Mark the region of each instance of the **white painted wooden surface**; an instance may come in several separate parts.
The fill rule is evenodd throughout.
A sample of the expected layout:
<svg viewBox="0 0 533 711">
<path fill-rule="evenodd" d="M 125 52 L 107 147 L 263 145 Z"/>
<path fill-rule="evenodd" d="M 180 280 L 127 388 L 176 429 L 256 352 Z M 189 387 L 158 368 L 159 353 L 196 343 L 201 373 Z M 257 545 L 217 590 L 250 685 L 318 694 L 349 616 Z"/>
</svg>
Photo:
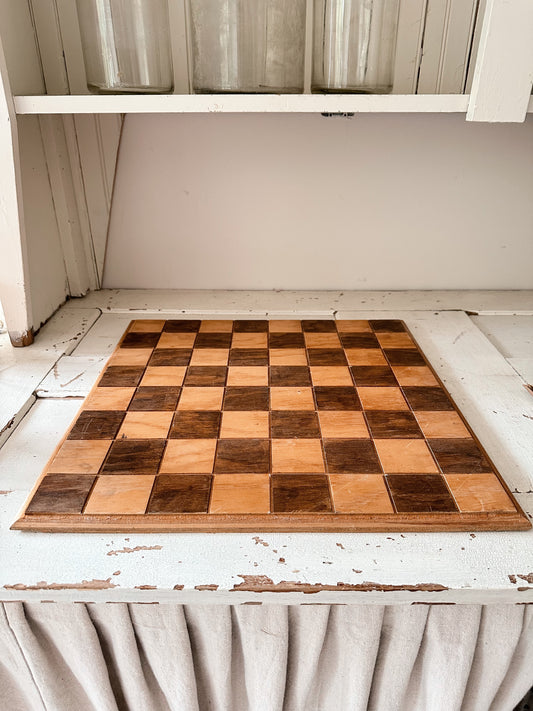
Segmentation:
<svg viewBox="0 0 533 711">
<path fill-rule="evenodd" d="M 533 315 L 508 316 L 500 315 L 483 315 L 471 317 L 475 324 L 507 359 L 518 358 L 533 358 Z"/>
<path fill-rule="evenodd" d="M 465 113 L 468 105 L 468 97 L 453 95 L 261 95 L 168 95 L 123 95 L 61 96 L 15 96 L 16 113 L 36 113 L 41 114 L 64 113 L 238 113 L 246 112 L 257 113 L 283 113 L 287 112 L 308 113 L 350 113 L 415 113 L 424 112 Z"/>
<path fill-rule="evenodd" d="M 71 295 L 81 296 L 90 288 L 98 288 L 101 282 L 114 176 L 123 116 L 116 114 L 100 116 L 96 114 L 77 116 L 67 114 L 59 120 L 48 115 L 41 116 L 52 188 L 57 209 L 57 219 L 63 245 Z M 35 25 L 47 94 L 62 95 L 87 92 L 76 5 L 56 0 L 31 0 L 35 19 Z"/>
<path fill-rule="evenodd" d="M 104 367 L 107 360 L 106 356 L 89 357 L 66 355 L 60 358 L 37 387 L 35 391 L 36 396 L 40 398 L 55 398 L 86 397 L 98 378 Z"/>
<path fill-rule="evenodd" d="M 26 341 L 31 342 L 31 331 L 33 324 L 29 279 L 26 236 L 22 203 L 22 187 L 17 124 L 1 39 L 0 37 L 0 244 L 2 255 L 0 262 L 0 296 L 8 328 L 15 343 L 20 346 Z"/>
<path fill-rule="evenodd" d="M 487 0 L 487 3 L 478 52 L 478 60 L 473 78 L 467 117 L 467 121 L 485 121 L 496 122 L 500 121 L 520 122 L 524 120 L 530 98 L 533 80 L 533 4 L 528 0 Z"/>
<path fill-rule="evenodd" d="M 521 376 L 525 384 L 533 384 L 533 315 L 514 316 L 494 315 L 484 315 L 482 316 L 473 316 L 472 319 L 475 324 L 504 356 L 513 369 Z M 533 393 L 529 396 L 533 398 Z"/>
<path fill-rule="evenodd" d="M 428 0 L 423 46 L 423 56 L 420 66 L 417 87 L 417 94 L 463 94 L 465 79 L 467 73 L 475 21 L 477 14 L 478 0 Z"/>
<path fill-rule="evenodd" d="M 259 602 L 300 603 L 337 602 L 383 603 L 444 602 L 533 602 L 533 589 L 527 580 L 533 569 L 533 532 L 357 534 L 47 534 L 8 531 L 46 461 L 80 405 L 80 399 L 62 398 L 39 399 L 0 452 L 0 599 L 224 603 Z M 81 314 L 98 302 L 105 312 L 68 356 L 86 364 L 99 349 L 102 359 L 118 339 L 125 321 L 134 315 L 158 315 L 150 304 L 160 305 L 164 314 L 199 315 L 203 313 L 262 315 L 267 313 L 303 315 L 371 316 L 404 318 L 465 411 L 473 428 L 492 454 L 522 506 L 533 514 L 533 495 L 531 491 L 533 421 L 522 415 L 532 415 L 533 399 L 523 400 L 521 380 L 468 316 L 456 311 L 433 311 L 434 307 L 457 309 L 460 303 L 495 311 L 499 300 L 503 311 L 524 310 L 531 305 L 532 294 L 517 293 L 508 295 L 465 293 L 391 294 L 200 293 L 136 292 L 102 292 L 71 303 L 67 309 Z M 259 585 L 262 575 L 279 585 L 284 581 L 333 587 L 310 595 L 303 592 L 250 592 L 237 588 L 246 579 Z M 339 302 L 357 304 L 357 313 L 339 310 Z M 215 592 L 195 589 L 203 585 L 219 586 Z M 436 592 L 423 591 L 423 583 L 438 587 Z M 363 589 L 343 590 L 343 585 L 363 585 Z M 385 310 L 394 302 L 404 309 Z M 66 358 L 58 367 L 65 374 Z"/>
<path fill-rule="evenodd" d="M 514 369 L 522 378 L 526 384 L 533 386 L 533 357 L 529 357 L 527 358 L 509 358 L 507 359 L 509 363 Z"/>
<path fill-rule="evenodd" d="M 91 287 L 96 288 L 100 282 L 96 277 L 96 266 L 94 258 L 90 231 L 85 228 L 86 212 L 82 182 L 76 174 L 82 170 L 70 161 L 66 128 L 72 119 L 68 116 L 52 116 L 44 115 L 39 117 L 45 150 L 51 189 L 53 193 L 55 211 L 68 283 L 68 293 L 73 296 L 83 296 Z M 74 139 L 73 149 L 77 152 L 77 145 Z"/>
<path fill-rule="evenodd" d="M 523 125 L 469 125 L 459 116 L 358 115 L 352 118 L 326 118 L 314 115 L 129 115 L 125 122 L 110 225 L 104 285 L 111 288 L 320 289 L 391 289 L 532 288 L 533 242 L 530 235 L 533 222 L 533 120 Z"/>
<path fill-rule="evenodd" d="M 420 64 L 422 56 L 422 46 L 425 23 L 427 0 L 410 0 L 406 2 L 401 2 L 398 20 L 397 41 L 394 72 L 393 89 L 393 94 L 411 94 L 416 92 Z"/>
<path fill-rule="evenodd" d="M 72 141 L 70 149 L 79 160 L 83 183 L 83 197 L 85 201 L 90 228 L 92 248 L 96 266 L 97 286 L 101 285 L 102 280 L 116 164 L 119 149 L 123 118 L 119 113 L 109 115 L 77 115 L 72 117 L 75 129 L 76 146 Z"/>
<path fill-rule="evenodd" d="M 437 311 L 458 310 L 482 314 L 533 315 L 533 290 L 521 290 L 489 291 L 477 290 L 455 291 L 450 290 L 412 291 L 295 291 L 261 290 L 245 291 L 181 290 L 151 290 L 135 289 L 129 290 L 104 289 L 89 293 L 84 299 L 76 299 L 69 302 L 69 308 L 98 308 L 104 313 L 121 313 L 130 315 L 135 319 L 140 312 L 187 314 L 205 313 L 228 314 L 234 313 L 283 315 L 297 311 L 327 315 L 332 315 L 341 310 L 371 310 L 379 312 L 386 310 L 432 310 Z"/>
<path fill-rule="evenodd" d="M 34 344 L 23 349 L 12 349 L 7 333 L 0 333 L 0 445 L 12 434 L 17 424 L 35 399 L 35 391 L 39 384 L 53 368 L 60 356 L 71 352 L 82 337 L 91 327 L 101 314 L 97 308 L 84 307 L 73 309 L 68 306 L 61 309 L 37 334 Z"/>
<path fill-rule="evenodd" d="M 69 292 L 65 261 L 58 225 L 56 209 L 44 147 L 43 135 L 41 131 L 40 117 L 18 117 L 22 187 L 22 202 L 24 210 L 29 272 L 29 283 L 32 302 L 33 328 L 36 329 L 51 316 L 65 300 Z"/>
</svg>

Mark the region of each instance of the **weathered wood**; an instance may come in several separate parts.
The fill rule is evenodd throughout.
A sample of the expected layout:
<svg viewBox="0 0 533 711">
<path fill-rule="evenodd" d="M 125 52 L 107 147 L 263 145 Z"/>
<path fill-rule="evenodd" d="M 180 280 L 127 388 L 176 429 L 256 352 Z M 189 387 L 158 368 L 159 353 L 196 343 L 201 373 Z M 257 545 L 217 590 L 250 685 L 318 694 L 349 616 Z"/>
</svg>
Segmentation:
<svg viewBox="0 0 533 711">
<path fill-rule="evenodd" d="M 475 71 L 473 77 L 467 116 L 467 121 L 510 122 L 524 122 L 528 108 L 533 80 L 533 4 L 528 0 L 516 0 L 512 3 L 505 0 L 487 0 Z"/>
<path fill-rule="evenodd" d="M 65 306 L 41 329 L 33 346 L 27 349 L 13 350 L 9 344 L 7 334 L 0 334 L 0 445 L 12 435 L 17 424 L 35 400 L 34 392 L 38 385 L 54 367 L 55 363 L 62 354 L 70 352 L 98 318 L 101 313 L 95 309 L 71 309 Z"/>
<path fill-rule="evenodd" d="M 30 345 L 33 341 L 33 320 L 29 281 L 29 271 L 24 216 L 22 201 L 22 187 L 17 123 L 2 45 L 0 37 L 0 242 L 2 257 L 0 261 L 0 295 L 12 346 L 19 347 Z"/>
<path fill-rule="evenodd" d="M 24 600 L 176 602 L 204 604 L 257 602 L 293 604 L 322 603 L 409 604 L 415 602 L 483 603 L 532 603 L 533 592 L 527 578 L 531 571 L 532 532 L 486 533 L 368 533 L 226 534 L 215 537 L 211 534 L 121 534 L 62 535 L 60 558 L 49 544 L 49 534 L 8 532 L 32 485 L 80 405 L 80 400 L 39 400 L 1 451 L 0 468 L 0 520 L 0 544 L 4 550 L 0 579 L 0 600 Z M 274 307 L 293 317 L 304 314 L 305 306 L 334 310 L 339 294 L 274 294 L 270 293 L 210 294 L 177 294 L 173 303 L 169 294 L 104 292 L 69 304 L 72 311 L 98 297 L 101 308 L 138 307 L 150 303 L 180 312 L 191 298 L 194 305 L 235 312 L 240 304 L 244 317 L 250 308 L 258 315 Z M 456 309 L 465 303 L 471 307 L 497 310 L 498 294 L 425 293 L 415 294 L 346 294 L 349 301 L 363 309 L 370 300 L 376 316 L 393 303 L 412 309 L 423 305 Z M 450 358 L 446 387 L 452 389 L 467 381 L 469 397 L 476 400 L 477 382 L 470 382 L 475 373 L 466 366 L 461 345 L 463 323 L 446 329 L 441 325 L 458 314 L 426 315 L 434 319 L 435 329 L 416 333 L 426 351 L 432 343 Z M 467 419 L 486 444 L 485 430 L 490 440 L 496 430 L 495 447 L 503 451 L 505 461 L 513 451 L 530 449 L 531 437 L 525 432 L 522 440 L 507 436 L 521 416 L 520 406 L 508 400 L 509 423 L 487 429 L 486 422 L 492 417 L 489 400 L 480 407 L 472 407 Z M 492 379 L 487 386 L 496 400 L 507 391 L 509 379 L 497 379 L 500 366 L 508 373 L 504 358 L 495 359 L 493 347 L 482 337 L 473 348 L 487 366 L 486 355 L 490 352 Z M 502 310 L 525 309 L 529 294 L 499 294 Z M 514 494 L 527 512 L 533 514 L 533 494 Z M 512 489 L 516 489 L 513 471 L 504 471 Z M 219 586 L 216 591 L 194 589 L 201 585 Z M 417 321 L 404 313 L 413 330 Z"/>
</svg>

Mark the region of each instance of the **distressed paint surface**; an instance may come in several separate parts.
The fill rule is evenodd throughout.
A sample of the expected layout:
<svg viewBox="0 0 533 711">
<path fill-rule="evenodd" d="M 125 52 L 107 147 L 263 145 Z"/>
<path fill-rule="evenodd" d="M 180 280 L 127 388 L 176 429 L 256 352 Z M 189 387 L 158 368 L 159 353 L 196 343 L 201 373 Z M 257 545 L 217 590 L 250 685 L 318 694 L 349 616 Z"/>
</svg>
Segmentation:
<svg viewBox="0 0 533 711">
<path fill-rule="evenodd" d="M 9 494 L 0 497 L 0 556 L 3 562 L 0 574 L 0 600 L 66 600 L 225 603 L 267 602 L 328 603 L 500 602 L 517 603 L 533 602 L 533 585 L 528 581 L 533 571 L 533 532 L 362 534 L 144 534 L 140 535 L 60 534 L 51 548 L 49 534 L 8 532 L 44 464 L 79 407 L 79 399 L 39 399 L 0 452 L 0 488 Z M 533 402 L 518 376 L 465 314 L 402 313 L 454 395 L 463 397 L 462 408 L 471 401 L 468 419 L 496 460 L 522 507 L 532 516 L 533 490 L 524 439 L 530 431 L 516 432 L 514 427 L 521 419 L 533 426 L 522 406 Z M 204 295 L 199 301 L 234 314 L 247 303 L 245 294 Z M 334 312 L 333 299 L 346 299 L 339 295 L 309 294 L 301 297 L 309 310 L 292 304 L 301 313 Z M 419 306 L 437 298 L 432 292 L 423 298 L 406 295 L 347 294 L 349 301 L 372 301 L 396 300 Z M 491 295 L 452 295 L 443 295 L 453 307 L 463 298 L 479 308 L 497 309 L 498 299 Z M 108 311 L 96 340 L 111 347 L 122 331 L 113 323 L 116 316 Z M 532 294 L 505 295 L 501 302 L 504 310 L 527 310 Z M 170 309 L 170 296 L 136 292 L 129 303 L 135 308 L 137 299 Z M 481 405 L 475 403 L 485 367 L 492 379 L 483 390 Z M 272 300 L 291 314 L 288 295 L 272 294 Z M 476 351 L 478 368 L 469 367 L 464 355 Z M 486 413 L 492 399 L 501 403 L 500 414 Z M 94 303 L 97 298 L 109 299 L 110 293 L 93 295 L 77 304 Z M 117 294 L 116 299 L 127 305 L 128 294 Z M 527 400 L 516 399 L 518 383 Z M 260 300 L 255 294 L 250 310 Z"/>
</svg>

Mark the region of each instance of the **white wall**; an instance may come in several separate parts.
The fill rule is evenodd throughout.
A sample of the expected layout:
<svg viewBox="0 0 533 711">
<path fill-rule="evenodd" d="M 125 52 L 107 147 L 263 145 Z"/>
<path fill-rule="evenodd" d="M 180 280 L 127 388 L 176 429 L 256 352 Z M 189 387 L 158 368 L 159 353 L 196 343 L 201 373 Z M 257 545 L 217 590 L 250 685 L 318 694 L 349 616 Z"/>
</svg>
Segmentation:
<svg viewBox="0 0 533 711">
<path fill-rule="evenodd" d="M 533 288 L 533 119 L 522 125 L 469 124 L 459 115 L 360 115 L 350 119 L 305 115 L 129 115 L 126 120 L 114 194 L 104 280 L 105 287 L 170 288 L 297 289 L 503 289 Z"/>
</svg>

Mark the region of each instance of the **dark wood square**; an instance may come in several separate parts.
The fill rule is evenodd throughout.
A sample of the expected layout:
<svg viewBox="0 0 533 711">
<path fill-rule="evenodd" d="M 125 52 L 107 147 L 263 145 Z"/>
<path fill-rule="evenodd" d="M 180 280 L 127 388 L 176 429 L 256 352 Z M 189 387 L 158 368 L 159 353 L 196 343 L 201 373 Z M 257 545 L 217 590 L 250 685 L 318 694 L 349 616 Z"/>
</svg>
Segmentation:
<svg viewBox="0 0 533 711">
<path fill-rule="evenodd" d="M 269 410 L 269 387 L 227 387 L 225 390 L 223 405 L 223 410 L 253 411 Z"/>
<path fill-rule="evenodd" d="M 184 386 L 213 387 L 221 387 L 225 386 L 227 374 L 227 368 L 224 366 L 189 366 L 184 381 Z"/>
<path fill-rule="evenodd" d="M 198 332 L 201 322 L 200 320 L 194 320 L 185 319 L 181 320 L 167 320 L 164 325 L 163 332 L 168 333 L 193 333 Z"/>
<path fill-rule="evenodd" d="M 399 386 L 392 370 L 387 366 L 351 366 L 352 376 L 357 387 L 371 386 L 375 387 L 394 386 Z"/>
<path fill-rule="evenodd" d="M 80 514 L 96 477 L 92 476 L 75 474 L 47 474 L 41 482 L 30 503 L 26 509 L 26 514 Z"/>
<path fill-rule="evenodd" d="M 98 384 L 99 387 L 136 387 L 140 381 L 144 373 L 144 368 L 139 366 L 108 366 L 104 372 Z"/>
<path fill-rule="evenodd" d="M 463 428 L 454 403 L 432 370 L 403 322 L 391 319 L 354 320 L 340 324 L 329 318 L 271 324 L 267 319 L 246 319 L 222 322 L 181 319 L 154 322 L 136 319 L 118 346 L 109 365 L 51 459 L 23 514 L 12 528 L 52 531 L 292 531 L 527 530 L 531 525 L 477 441 Z M 231 347 L 265 343 L 268 347 Z M 166 342 L 180 347 L 156 347 Z"/>
<path fill-rule="evenodd" d="M 403 388 L 404 395 L 413 411 L 453 411 L 455 408 L 443 388 L 436 386 L 408 386 Z"/>
<path fill-rule="evenodd" d="M 371 435 L 376 439 L 404 438 L 409 439 L 423 438 L 423 434 L 414 415 L 409 412 L 397 411 L 383 411 L 374 410 L 364 412 Z"/>
<path fill-rule="evenodd" d="M 358 348 L 365 349 L 379 348 L 380 346 L 376 336 L 372 333 L 364 332 L 349 333 L 351 332 L 344 332 L 339 334 L 340 339 L 343 347 L 347 349 L 354 349 Z"/>
<path fill-rule="evenodd" d="M 145 439 L 139 440 L 125 439 L 114 441 L 110 449 L 100 473 L 105 474 L 157 474 L 165 447 L 166 439 Z"/>
<path fill-rule="evenodd" d="M 273 513 L 331 513 L 333 509 L 326 476 L 318 474 L 291 475 L 287 474 L 277 475 L 273 474 L 271 478 L 271 496 Z"/>
<path fill-rule="evenodd" d="M 321 435 L 317 413 L 308 411 L 273 411 L 271 414 L 271 437 L 274 439 L 280 439 L 284 438 L 288 439 L 307 438 L 319 439 Z"/>
<path fill-rule="evenodd" d="M 154 348 L 157 344 L 161 335 L 159 332 L 155 333 L 145 332 L 131 332 L 126 334 L 121 344 L 121 348 L 143 348 L 141 349 Z"/>
<path fill-rule="evenodd" d="M 378 456 L 372 441 L 365 439 L 356 439 L 336 440 L 325 440 L 324 445 L 327 470 L 330 473 L 359 473 L 376 474 L 382 472 Z"/>
<path fill-rule="evenodd" d="M 362 410 L 361 404 L 355 388 L 340 386 L 319 386 L 314 388 L 317 407 L 318 410 Z"/>
<path fill-rule="evenodd" d="M 151 357 L 148 366 L 187 366 L 190 362 L 192 351 L 191 349 L 155 349 Z"/>
<path fill-rule="evenodd" d="M 384 349 L 384 352 L 390 364 L 394 366 L 421 366 L 426 365 L 426 361 L 417 349 L 408 349 L 395 348 L 391 349 Z"/>
<path fill-rule="evenodd" d="M 199 349 L 207 348 L 214 349 L 226 349 L 230 348 L 232 337 L 232 333 L 198 333 L 195 340 L 194 348 Z"/>
<path fill-rule="evenodd" d="M 239 333 L 257 333 L 268 332 L 268 320 L 236 320 L 234 323 L 234 332 Z"/>
<path fill-rule="evenodd" d="M 270 366 L 270 385 L 273 386 L 307 387 L 311 387 L 311 379 L 308 366 Z"/>
<path fill-rule="evenodd" d="M 270 442 L 266 439 L 253 439 L 231 439 L 219 440 L 216 453 L 214 474 L 263 473 L 268 473 L 270 470 Z"/>
<path fill-rule="evenodd" d="M 344 350 L 340 349 L 324 348 L 309 348 L 307 351 L 309 363 L 312 366 L 346 366 L 347 364 L 346 356 Z"/>
<path fill-rule="evenodd" d="M 327 319 L 328 320 L 302 320 L 302 329 L 304 332 L 319 333 L 335 333 L 337 330 L 335 321 Z"/>
<path fill-rule="evenodd" d="M 399 320 L 391 320 L 383 319 L 381 320 L 370 320 L 369 323 L 371 327 L 375 332 L 379 333 L 388 332 L 394 333 L 403 332 L 407 330 L 403 322 Z"/>
<path fill-rule="evenodd" d="M 452 473 L 487 473 L 493 470 L 487 458 L 473 439 L 451 439 L 430 439 L 428 442 L 441 469 L 445 474 Z"/>
<path fill-rule="evenodd" d="M 147 508 L 147 514 L 180 514 L 207 513 L 208 508 L 212 477 L 208 475 L 195 474 L 191 475 L 179 474 L 172 475 L 161 475 L 157 476 Z"/>
<path fill-rule="evenodd" d="M 238 348 L 230 350 L 229 359 L 229 366 L 267 366 L 269 363 L 269 352 L 267 348 L 261 349 L 241 349 Z"/>
<path fill-rule="evenodd" d="M 303 333 L 298 332 L 292 333 L 269 333 L 269 349 L 276 349 L 287 348 L 296 349 L 301 349 L 305 348 L 305 342 Z"/>
<path fill-rule="evenodd" d="M 457 512 L 458 509 L 450 492 L 444 480 L 440 475 L 424 474 L 390 474 L 386 478 L 395 508 L 400 513 L 410 513 Z"/>
<path fill-rule="evenodd" d="M 131 401 L 128 409 L 134 411 L 172 411 L 176 409 L 181 388 L 177 387 L 144 386 L 137 389 L 134 396 Z"/>
<path fill-rule="evenodd" d="M 170 439 L 214 439 L 218 438 L 220 428 L 221 416 L 221 412 L 217 411 L 178 411 L 174 416 L 170 431 L 168 435 Z"/>
<path fill-rule="evenodd" d="M 67 439 L 78 440 L 114 439 L 119 429 L 125 414 L 123 411 L 95 411 L 89 410 L 80 413 Z"/>
</svg>

